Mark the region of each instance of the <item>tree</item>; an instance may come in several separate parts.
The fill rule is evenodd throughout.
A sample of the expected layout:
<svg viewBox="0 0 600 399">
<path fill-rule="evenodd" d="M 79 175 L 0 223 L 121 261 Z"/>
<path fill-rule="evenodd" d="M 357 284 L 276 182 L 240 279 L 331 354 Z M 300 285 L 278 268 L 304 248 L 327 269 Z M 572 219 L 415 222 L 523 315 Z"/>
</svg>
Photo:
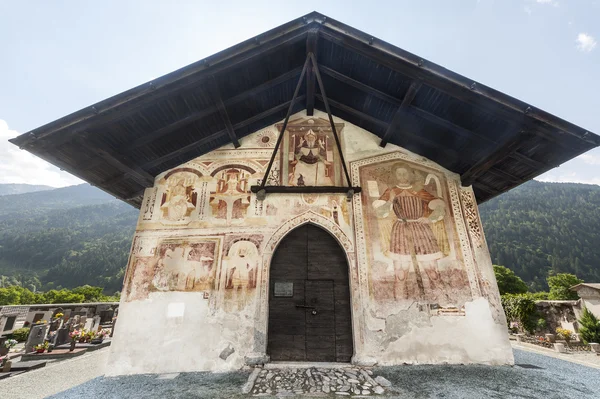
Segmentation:
<svg viewBox="0 0 600 399">
<path fill-rule="evenodd" d="M 75 294 L 70 291 L 66 289 L 60 290 L 50 290 L 44 294 L 44 303 L 49 303 L 53 304 L 62 303 L 83 303 L 85 298 L 83 294 Z"/>
<path fill-rule="evenodd" d="M 567 273 L 559 273 L 557 274 L 551 274 L 547 279 L 548 285 L 550 288 L 548 299 L 553 300 L 575 300 L 579 299 L 578 294 L 574 291 L 570 290 L 570 288 L 576 285 L 585 282 L 574 275 Z"/>
<path fill-rule="evenodd" d="M 84 302 L 100 302 L 104 300 L 105 296 L 103 295 L 103 291 L 102 287 L 94 287 L 89 285 L 85 285 L 80 287 L 75 288 L 71 291 L 75 294 L 80 294 L 84 296 Z"/>
<path fill-rule="evenodd" d="M 586 344 L 592 343 L 600 343 L 600 322 L 591 311 L 584 307 L 584 309 L 581 317 L 578 321 L 580 325 L 579 330 L 579 334 L 582 339 Z"/>
<path fill-rule="evenodd" d="M 514 272 L 506 267 L 497 265 L 493 265 L 494 271 L 498 285 L 499 290 L 501 295 L 508 294 L 516 294 L 525 293 L 528 291 L 528 287 L 521 278 L 517 276 Z"/>
<path fill-rule="evenodd" d="M 20 300 L 21 296 L 19 290 L 17 290 L 16 286 L 12 286 L 7 288 L 0 288 L 0 305 L 9 305 L 20 304 Z"/>
</svg>

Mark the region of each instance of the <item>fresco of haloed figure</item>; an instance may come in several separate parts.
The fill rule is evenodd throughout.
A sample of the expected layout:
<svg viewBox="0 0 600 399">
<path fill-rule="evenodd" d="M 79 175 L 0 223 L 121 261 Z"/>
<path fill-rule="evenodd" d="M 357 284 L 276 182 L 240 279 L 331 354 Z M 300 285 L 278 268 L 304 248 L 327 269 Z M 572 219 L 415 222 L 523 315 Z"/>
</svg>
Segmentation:
<svg viewBox="0 0 600 399">
<path fill-rule="evenodd" d="M 453 220 L 444 188 L 445 179 L 432 171 L 420 170 L 406 162 L 396 161 L 364 166 L 360 171 L 364 186 L 368 188 L 365 194 L 370 197 L 366 202 L 367 221 L 373 244 L 371 248 L 371 261 L 372 292 L 375 298 L 381 300 L 418 300 L 442 306 L 461 306 L 471 295 L 467 277 L 461 260 L 454 242 L 455 233 Z"/>
</svg>

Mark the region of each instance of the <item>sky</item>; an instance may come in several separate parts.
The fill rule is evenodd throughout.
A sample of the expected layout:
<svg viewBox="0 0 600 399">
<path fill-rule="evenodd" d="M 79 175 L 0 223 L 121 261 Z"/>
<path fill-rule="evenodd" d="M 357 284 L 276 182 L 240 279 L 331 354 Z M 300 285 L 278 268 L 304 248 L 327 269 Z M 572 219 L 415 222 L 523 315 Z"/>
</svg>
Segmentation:
<svg viewBox="0 0 600 399">
<path fill-rule="evenodd" d="M 0 183 L 44 184 L 56 187 L 78 184 L 80 180 L 11 144 L 7 140 L 80 109 L 175 70 L 312 11 L 317 11 L 486 85 L 526 102 L 600 135 L 600 0 L 398 0 L 358 2 L 352 0 L 334 1 L 162 1 L 146 0 L 142 1 L 106 0 L 96 2 L 70 1 L 24 1 L 0 0 Z M 537 180 L 600 184 L 600 147 L 540 176 Z"/>
</svg>

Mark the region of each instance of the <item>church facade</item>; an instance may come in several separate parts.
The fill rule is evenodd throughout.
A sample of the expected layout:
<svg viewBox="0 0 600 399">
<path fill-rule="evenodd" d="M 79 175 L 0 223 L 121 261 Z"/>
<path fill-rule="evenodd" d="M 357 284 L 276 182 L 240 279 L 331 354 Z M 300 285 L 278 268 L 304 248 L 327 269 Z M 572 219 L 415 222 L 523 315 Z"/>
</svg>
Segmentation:
<svg viewBox="0 0 600 399">
<path fill-rule="evenodd" d="M 374 365 L 470 363 L 510 364 L 514 362 L 505 319 L 477 206 L 600 145 L 599 135 L 314 11 L 166 75 L 157 78 L 11 139 L 13 143 L 141 210 L 125 274 L 117 324 L 107 370 L 112 374 L 222 371 L 271 362 L 335 362 Z"/>
<path fill-rule="evenodd" d="M 260 200 L 249 188 L 261 182 L 282 126 L 279 122 L 242 138 L 238 149 L 229 144 L 157 175 L 154 185 L 145 191 L 124 283 L 118 325 L 111 350 L 110 374 L 232 370 L 272 361 L 333 361 L 369 365 L 469 363 L 508 364 L 514 363 L 505 320 L 473 190 L 461 184 L 460 176 L 421 156 L 394 145 L 379 147 L 379 137 L 342 119 L 333 118 L 353 185 L 363 188 L 359 195 L 320 193 L 280 194 L 270 193 Z M 316 111 L 311 117 L 304 110 L 291 117 L 267 181 L 268 185 L 301 186 L 339 186 L 344 184 L 343 168 L 326 113 Z"/>
</svg>

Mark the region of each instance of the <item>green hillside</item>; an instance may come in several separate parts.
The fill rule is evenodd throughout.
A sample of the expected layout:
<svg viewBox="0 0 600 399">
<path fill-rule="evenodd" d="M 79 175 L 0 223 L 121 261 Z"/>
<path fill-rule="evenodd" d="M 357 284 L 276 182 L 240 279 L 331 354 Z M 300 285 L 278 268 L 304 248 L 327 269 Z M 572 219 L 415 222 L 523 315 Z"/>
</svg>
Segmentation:
<svg viewBox="0 0 600 399">
<path fill-rule="evenodd" d="M 545 279 L 549 271 L 564 273 L 572 273 L 587 282 L 600 282 L 600 186 L 569 183 L 545 183 L 531 181 L 483 204 L 480 208 L 483 225 L 493 262 L 510 268 L 529 285 L 532 290 L 547 290 Z"/>
<path fill-rule="evenodd" d="M 126 265 L 137 217 L 137 210 L 86 184 L 48 191 L 44 191 L 0 197 L 0 280 L 0 285 L 21 284 L 29 288 L 46 289 L 62 287 L 70 288 L 87 284 L 104 287 L 106 292 L 110 293 L 121 290 L 123 271 Z"/>
<path fill-rule="evenodd" d="M 0 196 L 0 286 L 17 284 L 36 289 L 71 288 L 86 284 L 103 287 L 108 295 L 120 290 L 137 218 L 137 210 L 99 190 L 88 185 L 79 185 L 54 190 Z M 600 186 L 576 184 L 544 183 L 532 181 L 486 203 L 480 207 L 485 232 L 494 263 L 509 267 L 534 290 L 546 290 L 546 278 L 549 271 L 573 273 L 588 282 L 600 282 Z"/>
</svg>

